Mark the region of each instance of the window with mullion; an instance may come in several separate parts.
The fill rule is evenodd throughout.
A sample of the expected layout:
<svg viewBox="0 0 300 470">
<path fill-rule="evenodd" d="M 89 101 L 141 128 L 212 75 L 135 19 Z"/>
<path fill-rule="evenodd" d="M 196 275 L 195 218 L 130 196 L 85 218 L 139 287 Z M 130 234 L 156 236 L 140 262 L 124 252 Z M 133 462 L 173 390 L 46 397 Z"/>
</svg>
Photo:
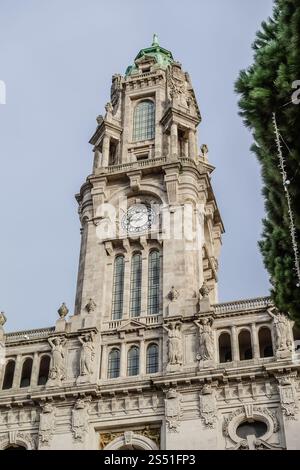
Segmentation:
<svg viewBox="0 0 300 470">
<path fill-rule="evenodd" d="M 147 349 L 146 368 L 146 373 L 149 374 L 158 372 L 158 345 L 156 344 L 150 344 Z"/>
<path fill-rule="evenodd" d="M 142 270 L 142 258 L 140 252 L 133 255 L 131 263 L 131 269 L 130 300 L 130 316 L 135 317 L 140 316 L 141 312 L 141 292 Z"/>
<path fill-rule="evenodd" d="M 132 346 L 134 347 L 131 347 L 128 353 L 127 364 L 127 375 L 130 376 L 138 375 L 139 373 L 139 348 L 136 346 Z"/>
<path fill-rule="evenodd" d="M 121 255 L 116 257 L 114 265 L 113 291 L 112 306 L 112 320 L 122 319 L 123 307 L 124 285 L 124 271 L 125 265 L 124 256 Z"/>
<path fill-rule="evenodd" d="M 148 275 L 148 314 L 152 315 L 153 314 L 158 314 L 160 305 L 160 253 L 156 250 L 151 252 L 149 256 Z"/>
<path fill-rule="evenodd" d="M 133 140 L 136 141 L 148 140 L 154 138 L 155 130 L 155 106 L 153 102 L 149 100 L 145 100 L 137 104 L 134 111 L 133 126 Z"/>
<path fill-rule="evenodd" d="M 115 378 L 119 377 L 120 373 L 120 352 L 118 349 L 114 349 L 109 353 L 108 366 L 108 378 Z"/>
</svg>

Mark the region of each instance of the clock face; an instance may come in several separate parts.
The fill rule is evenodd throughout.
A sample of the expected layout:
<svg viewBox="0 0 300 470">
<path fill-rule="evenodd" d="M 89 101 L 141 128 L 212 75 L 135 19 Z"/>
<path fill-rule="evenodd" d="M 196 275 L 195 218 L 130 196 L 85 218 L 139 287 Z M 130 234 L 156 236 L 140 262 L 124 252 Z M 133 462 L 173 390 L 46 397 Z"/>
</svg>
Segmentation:
<svg viewBox="0 0 300 470">
<path fill-rule="evenodd" d="M 139 233 L 144 232 L 149 230 L 153 224 L 155 220 L 155 215 L 154 210 L 144 204 L 135 204 L 129 208 L 126 214 L 123 219 L 122 224 L 124 229 L 129 233 Z"/>
</svg>

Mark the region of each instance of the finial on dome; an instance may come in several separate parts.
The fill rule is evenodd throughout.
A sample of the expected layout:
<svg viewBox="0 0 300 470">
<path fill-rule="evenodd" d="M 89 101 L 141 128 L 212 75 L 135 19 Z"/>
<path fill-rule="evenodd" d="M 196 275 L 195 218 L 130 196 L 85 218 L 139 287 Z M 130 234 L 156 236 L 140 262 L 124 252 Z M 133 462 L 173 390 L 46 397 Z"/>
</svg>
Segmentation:
<svg viewBox="0 0 300 470">
<path fill-rule="evenodd" d="M 158 38 L 157 34 L 155 32 L 153 36 L 153 41 L 152 46 L 157 46 L 159 45 Z"/>
</svg>

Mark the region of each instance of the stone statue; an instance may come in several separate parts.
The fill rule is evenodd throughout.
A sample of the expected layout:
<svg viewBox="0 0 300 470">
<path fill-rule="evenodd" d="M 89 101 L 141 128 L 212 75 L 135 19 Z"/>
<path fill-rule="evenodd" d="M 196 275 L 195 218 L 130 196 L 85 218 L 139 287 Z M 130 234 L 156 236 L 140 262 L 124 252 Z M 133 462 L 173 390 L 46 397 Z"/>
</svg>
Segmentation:
<svg viewBox="0 0 300 470">
<path fill-rule="evenodd" d="M 49 338 L 48 341 L 52 349 L 52 365 L 49 374 L 50 385 L 53 381 L 59 383 L 65 378 L 65 374 L 64 357 L 65 357 L 64 350 L 64 346 L 66 342 L 65 338 L 58 337 L 54 338 Z"/>
<path fill-rule="evenodd" d="M 49 444 L 50 441 L 54 430 L 55 424 L 55 412 L 53 407 L 50 403 L 46 403 L 43 407 L 42 413 L 40 414 L 39 437 L 39 438 L 42 443 Z"/>
<path fill-rule="evenodd" d="M 80 375 L 88 375 L 92 374 L 93 370 L 93 363 L 95 355 L 94 338 L 94 333 L 90 332 L 92 333 L 87 333 L 81 337 L 79 337 L 79 340 L 82 345 L 80 359 Z"/>
<path fill-rule="evenodd" d="M 175 321 L 163 326 L 168 333 L 168 365 L 182 365 L 183 360 L 182 359 L 182 340 L 181 323 Z"/>
<path fill-rule="evenodd" d="M 168 295 L 169 299 L 172 301 L 176 301 L 179 297 L 179 292 L 173 285 Z"/>
<path fill-rule="evenodd" d="M 94 311 L 96 307 L 96 304 L 92 298 L 91 297 L 85 307 L 85 308 L 87 311 L 89 313 Z"/>
<path fill-rule="evenodd" d="M 60 317 L 61 318 L 63 319 L 68 315 L 69 311 L 65 303 L 63 302 L 59 309 L 58 308 L 58 313 Z"/>
<path fill-rule="evenodd" d="M 293 322 L 285 315 L 281 313 L 273 314 L 277 310 L 273 307 L 268 309 L 268 312 L 273 319 L 276 333 L 276 345 L 277 351 L 288 351 L 293 352 L 293 342 L 291 338 L 291 327 L 293 326 Z"/>
<path fill-rule="evenodd" d="M 213 319 L 212 317 L 202 318 L 200 321 L 193 321 L 198 326 L 199 330 L 199 353 L 197 357 L 200 360 L 213 360 L 214 356 L 214 345 L 212 329 Z"/>
<path fill-rule="evenodd" d="M 102 124 L 103 120 L 104 120 L 102 115 L 98 115 L 96 119 L 98 126 L 100 126 Z"/>
<path fill-rule="evenodd" d="M 203 144 L 200 149 L 201 149 L 202 155 L 205 158 L 207 158 L 208 152 L 208 146 L 205 144 Z"/>
<path fill-rule="evenodd" d="M 200 289 L 199 288 L 199 293 L 201 296 L 201 298 L 207 298 L 211 289 L 208 285 L 206 281 L 204 281 Z"/>
</svg>

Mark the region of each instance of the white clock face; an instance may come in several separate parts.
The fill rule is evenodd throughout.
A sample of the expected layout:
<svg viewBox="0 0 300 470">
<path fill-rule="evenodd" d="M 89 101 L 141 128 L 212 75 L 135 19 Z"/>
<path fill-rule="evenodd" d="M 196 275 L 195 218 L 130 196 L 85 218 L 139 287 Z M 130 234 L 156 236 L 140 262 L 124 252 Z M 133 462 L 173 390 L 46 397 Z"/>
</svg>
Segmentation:
<svg viewBox="0 0 300 470">
<path fill-rule="evenodd" d="M 122 221 L 123 228 L 129 233 L 139 233 L 144 232 L 149 230 L 153 224 L 155 220 L 155 214 L 153 210 L 149 207 L 144 204 L 135 204 L 129 208 L 127 212 Z"/>
</svg>

